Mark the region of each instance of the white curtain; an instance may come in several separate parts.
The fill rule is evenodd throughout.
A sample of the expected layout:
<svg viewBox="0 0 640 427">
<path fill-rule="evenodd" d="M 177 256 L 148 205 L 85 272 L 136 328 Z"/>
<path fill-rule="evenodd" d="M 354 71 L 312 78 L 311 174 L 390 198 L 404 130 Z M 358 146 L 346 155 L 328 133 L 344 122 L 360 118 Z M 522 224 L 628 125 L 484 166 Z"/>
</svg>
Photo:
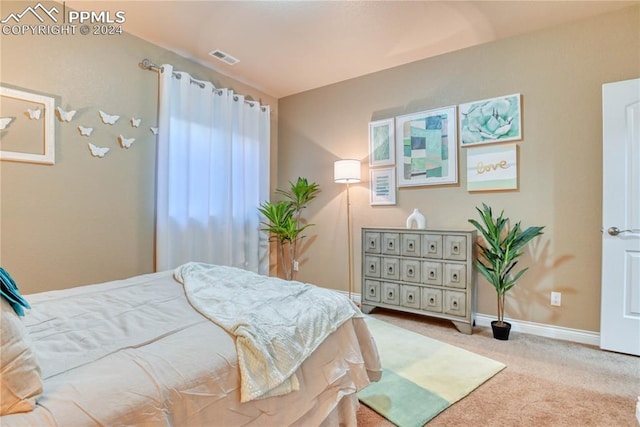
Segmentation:
<svg viewBox="0 0 640 427">
<path fill-rule="evenodd" d="M 250 101 L 228 89 L 216 89 L 211 82 L 196 81 L 187 73 L 174 71 L 171 65 L 164 64 L 160 73 L 158 140 L 157 154 L 156 239 L 156 269 L 160 271 L 172 269 L 190 260 L 237 267 L 267 275 L 269 266 L 268 253 L 268 236 L 260 230 L 258 206 L 269 197 L 269 162 L 270 108 Z"/>
</svg>

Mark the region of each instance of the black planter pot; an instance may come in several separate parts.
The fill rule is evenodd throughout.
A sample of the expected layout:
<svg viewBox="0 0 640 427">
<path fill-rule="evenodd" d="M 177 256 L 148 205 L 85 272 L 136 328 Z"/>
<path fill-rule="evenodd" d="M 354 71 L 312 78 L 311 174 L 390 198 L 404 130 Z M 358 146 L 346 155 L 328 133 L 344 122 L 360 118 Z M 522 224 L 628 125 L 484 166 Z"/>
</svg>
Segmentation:
<svg viewBox="0 0 640 427">
<path fill-rule="evenodd" d="M 498 321 L 492 321 L 491 324 L 492 329 L 494 338 L 500 340 L 508 340 L 511 327 L 511 323 L 505 322 L 500 326 Z"/>
</svg>

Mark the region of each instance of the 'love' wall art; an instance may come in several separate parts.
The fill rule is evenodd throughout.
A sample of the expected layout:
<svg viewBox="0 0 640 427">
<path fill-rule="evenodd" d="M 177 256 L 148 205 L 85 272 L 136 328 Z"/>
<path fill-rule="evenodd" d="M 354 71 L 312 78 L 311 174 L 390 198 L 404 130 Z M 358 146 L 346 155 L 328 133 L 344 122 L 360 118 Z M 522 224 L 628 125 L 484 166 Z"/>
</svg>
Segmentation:
<svg viewBox="0 0 640 427">
<path fill-rule="evenodd" d="M 467 191 L 475 191 L 514 190 L 518 188 L 517 155 L 517 144 L 505 144 L 503 145 L 494 145 L 467 149 Z"/>
</svg>

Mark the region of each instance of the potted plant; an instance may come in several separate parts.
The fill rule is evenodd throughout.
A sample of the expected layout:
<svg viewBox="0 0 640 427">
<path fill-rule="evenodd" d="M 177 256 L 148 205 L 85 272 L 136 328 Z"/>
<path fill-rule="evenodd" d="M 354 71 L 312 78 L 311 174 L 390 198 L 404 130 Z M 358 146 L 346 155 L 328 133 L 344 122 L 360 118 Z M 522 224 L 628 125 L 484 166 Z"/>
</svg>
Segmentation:
<svg viewBox="0 0 640 427">
<path fill-rule="evenodd" d="M 529 267 L 526 267 L 516 272 L 514 269 L 518 263 L 523 249 L 532 239 L 541 234 L 544 227 L 538 226 L 532 226 L 522 231 L 519 221 L 509 230 L 509 218 L 504 218 L 504 211 L 494 218 L 491 207 L 483 203 L 482 209 L 475 207 L 481 218 L 481 223 L 473 219 L 468 220 L 484 237 L 485 244 L 477 242 L 480 252 L 474 263 L 478 270 L 497 291 L 497 321 L 491 321 L 494 338 L 504 340 L 508 340 L 511 324 L 504 321 L 505 299 L 507 292 L 513 288 Z"/>
<path fill-rule="evenodd" d="M 313 224 L 303 224 L 302 211 L 310 201 L 314 199 L 319 191 L 319 185 L 314 182 L 310 184 L 307 179 L 299 177 L 295 183 L 289 181 L 290 187 L 288 191 L 277 189 L 275 193 L 283 196 L 284 200 L 274 203 L 267 201 L 260 205 L 259 211 L 269 221 L 260 223 L 266 226 L 261 229 L 270 233 L 270 241 L 276 241 L 281 267 L 287 280 L 292 280 L 295 274 L 298 243 L 303 237 L 302 232 Z"/>
</svg>

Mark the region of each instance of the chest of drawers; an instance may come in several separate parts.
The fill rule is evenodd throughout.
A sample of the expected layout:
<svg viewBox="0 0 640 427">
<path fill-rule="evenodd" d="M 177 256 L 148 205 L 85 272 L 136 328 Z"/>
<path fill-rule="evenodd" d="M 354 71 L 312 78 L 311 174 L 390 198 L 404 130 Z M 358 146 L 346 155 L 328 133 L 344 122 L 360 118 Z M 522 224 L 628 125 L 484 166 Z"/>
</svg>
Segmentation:
<svg viewBox="0 0 640 427">
<path fill-rule="evenodd" d="M 362 312 L 369 313 L 376 307 L 380 307 L 451 320 L 459 331 L 468 334 L 472 333 L 476 303 L 475 276 L 473 272 L 473 247 L 476 237 L 476 230 L 452 230 L 385 228 L 362 228 L 362 285 L 361 292 Z"/>
</svg>

